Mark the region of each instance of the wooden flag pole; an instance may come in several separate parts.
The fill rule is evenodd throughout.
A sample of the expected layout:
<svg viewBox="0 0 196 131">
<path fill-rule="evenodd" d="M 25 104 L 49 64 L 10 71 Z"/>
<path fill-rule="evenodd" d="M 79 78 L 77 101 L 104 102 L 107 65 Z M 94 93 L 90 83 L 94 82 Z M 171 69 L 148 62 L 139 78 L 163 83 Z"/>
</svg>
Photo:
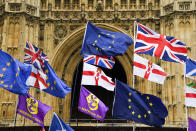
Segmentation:
<svg viewBox="0 0 196 131">
<path fill-rule="evenodd" d="M 186 72 L 186 62 L 184 65 L 184 86 L 185 98 L 186 100 L 186 78 L 185 80 Z M 189 130 L 188 127 L 188 110 L 185 102 L 185 109 L 186 115 L 186 119 L 187 131 Z"/>
</svg>

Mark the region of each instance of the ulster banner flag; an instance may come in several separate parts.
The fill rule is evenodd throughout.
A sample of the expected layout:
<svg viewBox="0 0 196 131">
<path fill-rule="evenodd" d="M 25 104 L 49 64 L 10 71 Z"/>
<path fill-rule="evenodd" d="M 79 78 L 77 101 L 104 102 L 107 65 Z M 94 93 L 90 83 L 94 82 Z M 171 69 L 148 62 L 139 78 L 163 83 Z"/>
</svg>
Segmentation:
<svg viewBox="0 0 196 131">
<path fill-rule="evenodd" d="M 82 64 L 84 64 L 83 67 L 83 72 L 81 85 L 91 85 L 100 86 L 110 91 L 114 91 L 115 83 L 110 79 L 113 79 L 105 75 L 105 73 L 101 70 L 102 69 L 95 66 L 85 63 Z"/>
<path fill-rule="evenodd" d="M 134 75 L 136 75 L 144 78 L 151 81 L 161 84 L 163 84 L 166 77 L 166 74 L 164 70 L 159 66 L 155 64 L 154 65 L 151 61 L 147 61 L 149 60 L 143 58 L 136 54 L 134 54 Z"/>
</svg>

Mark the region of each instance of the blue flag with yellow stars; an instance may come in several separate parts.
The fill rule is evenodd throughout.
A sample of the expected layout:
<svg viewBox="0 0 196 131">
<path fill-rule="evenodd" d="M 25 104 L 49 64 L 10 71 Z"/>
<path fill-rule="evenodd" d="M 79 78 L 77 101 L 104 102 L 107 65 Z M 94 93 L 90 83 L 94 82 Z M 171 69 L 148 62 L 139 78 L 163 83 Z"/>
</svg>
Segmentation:
<svg viewBox="0 0 196 131">
<path fill-rule="evenodd" d="M 148 94 L 143 94 L 136 90 L 121 82 L 117 80 L 116 81 L 116 87 L 114 103 L 113 108 L 113 117 L 118 118 L 129 120 L 144 124 L 158 127 L 162 127 L 162 126 L 165 122 L 165 118 L 168 114 L 168 113 L 167 109 L 161 100 L 161 99 L 155 96 Z"/>
<path fill-rule="evenodd" d="M 60 79 L 52 68 L 48 63 L 49 62 L 45 62 L 45 72 L 47 76 L 46 82 L 48 86 L 48 88 L 43 90 L 44 91 L 54 96 L 63 98 L 67 95 L 66 94 L 71 92 L 71 88 L 69 87 Z"/>
<path fill-rule="evenodd" d="M 26 95 L 28 91 L 29 87 L 25 84 L 27 79 L 30 75 L 31 71 L 31 66 L 28 66 L 22 63 L 7 53 L 0 50 L 0 87 L 1 87 L 13 93 L 22 95 Z"/>
<path fill-rule="evenodd" d="M 114 32 L 102 29 L 102 28 L 97 27 L 89 22 L 88 22 L 86 26 L 86 29 L 83 41 L 81 52 L 81 54 L 88 55 L 97 55 L 114 56 L 121 55 L 126 52 L 127 49 L 129 45 L 133 44 L 133 41 L 131 37 L 125 34 L 117 32 Z"/>
</svg>

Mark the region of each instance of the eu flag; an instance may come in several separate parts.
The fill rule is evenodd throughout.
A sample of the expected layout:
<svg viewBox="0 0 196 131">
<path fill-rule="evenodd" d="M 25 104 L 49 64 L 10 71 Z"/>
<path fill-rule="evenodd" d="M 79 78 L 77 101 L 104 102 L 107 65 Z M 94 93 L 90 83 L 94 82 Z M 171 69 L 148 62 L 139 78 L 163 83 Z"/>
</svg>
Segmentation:
<svg viewBox="0 0 196 131">
<path fill-rule="evenodd" d="M 49 131 L 74 131 L 74 129 L 73 129 L 68 125 L 54 112 L 53 115 L 52 121 L 50 127 L 49 126 Z"/>
<path fill-rule="evenodd" d="M 97 55 L 114 56 L 121 55 L 126 52 L 126 48 L 127 49 L 129 45 L 133 44 L 133 42 L 132 38 L 125 34 L 117 32 L 114 32 L 102 29 L 102 28 L 97 27 L 89 22 L 88 21 L 86 28 L 85 34 L 84 36 L 83 43 L 81 51 L 81 54 L 88 55 Z"/>
<path fill-rule="evenodd" d="M 46 82 L 48 86 L 48 88 L 43 90 L 44 91 L 54 96 L 63 98 L 65 97 L 67 93 L 71 92 L 71 88 L 66 85 L 56 74 L 52 68 L 48 63 L 49 62 L 45 62 L 45 70 L 47 77 Z"/>
<path fill-rule="evenodd" d="M 116 81 L 116 91 L 114 103 L 113 108 L 113 117 L 129 120 L 144 124 L 153 126 L 160 127 L 165 123 L 165 118 L 168 114 L 168 112 L 165 106 L 162 102 L 161 99 L 155 96 L 148 94 L 143 94 L 136 90 L 121 82 L 117 80 Z"/>
<path fill-rule="evenodd" d="M 31 66 L 28 66 L 22 63 L 7 53 L 0 50 L 0 87 L 1 87 L 13 93 L 23 95 L 27 94 L 29 87 L 25 84 L 27 79 L 30 75 L 31 71 Z"/>
</svg>

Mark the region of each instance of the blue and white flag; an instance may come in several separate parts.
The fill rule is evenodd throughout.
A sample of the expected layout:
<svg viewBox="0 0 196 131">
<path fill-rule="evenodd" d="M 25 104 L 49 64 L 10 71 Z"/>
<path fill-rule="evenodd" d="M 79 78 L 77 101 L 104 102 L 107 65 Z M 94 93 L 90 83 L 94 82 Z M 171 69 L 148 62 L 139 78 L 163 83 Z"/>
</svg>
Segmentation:
<svg viewBox="0 0 196 131">
<path fill-rule="evenodd" d="M 186 75 L 187 77 L 196 76 L 196 61 L 189 58 L 187 58 L 186 61 Z"/>
<path fill-rule="evenodd" d="M 49 131 L 74 131 L 70 126 L 65 123 L 62 119 L 58 117 L 56 113 L 54 111 L 52 121 L 50 127 L 49 126 Z"/>
</svg>

